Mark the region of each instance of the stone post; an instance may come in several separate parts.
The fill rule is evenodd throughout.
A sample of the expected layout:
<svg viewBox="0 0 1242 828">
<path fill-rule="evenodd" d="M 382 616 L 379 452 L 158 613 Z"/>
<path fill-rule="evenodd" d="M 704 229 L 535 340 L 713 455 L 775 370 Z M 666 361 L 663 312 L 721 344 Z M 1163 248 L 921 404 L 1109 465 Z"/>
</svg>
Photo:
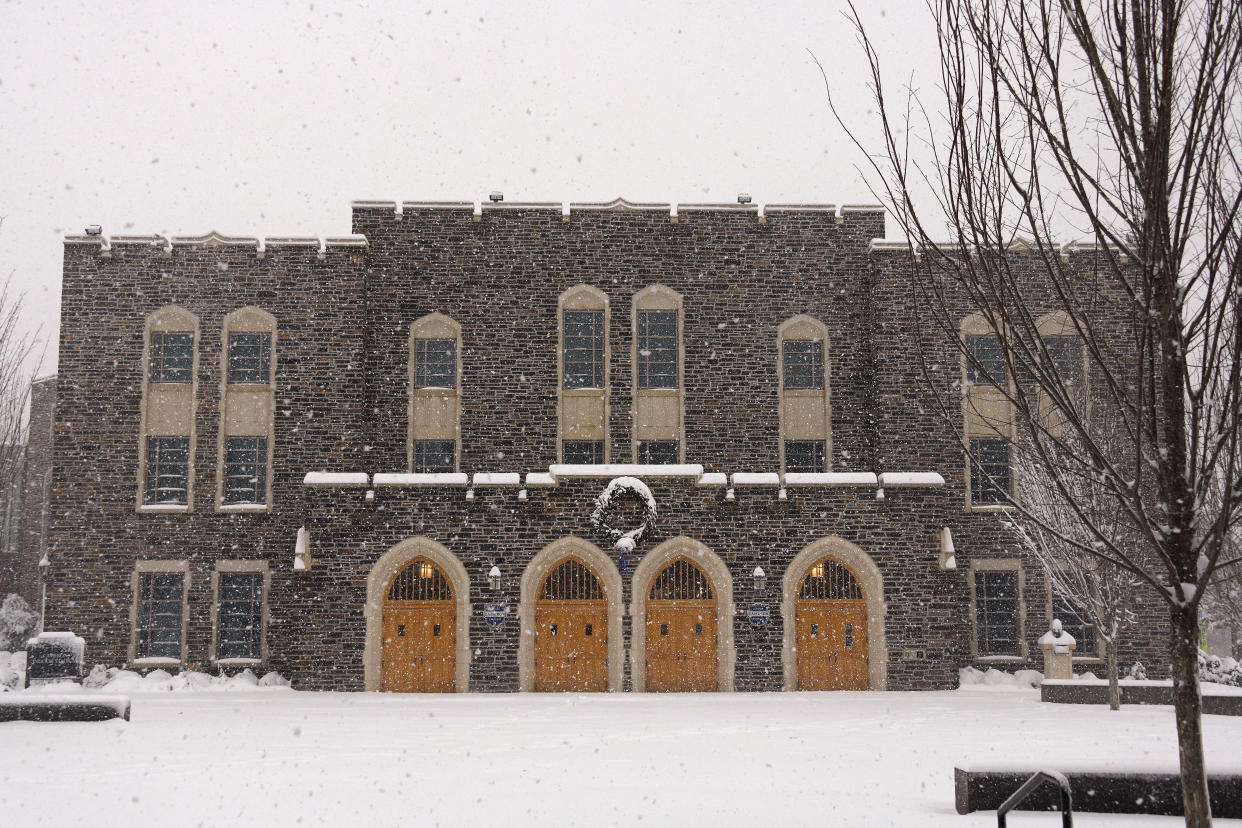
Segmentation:
<svg viewBox="0 0 1242 828">
<path fill-rule="evenodd" d="M 1064 631 L 1062 623 L 1059 619 L 1054 619 L 1050 630 L 1042 635 L 1038 642 L 1043 653 L 1043 670 L 1045 679 L 1069 679 L 1073 678 L 1072 663 L 1072 654 L 1077 642 L 1069 633 Z"/>
</svg>

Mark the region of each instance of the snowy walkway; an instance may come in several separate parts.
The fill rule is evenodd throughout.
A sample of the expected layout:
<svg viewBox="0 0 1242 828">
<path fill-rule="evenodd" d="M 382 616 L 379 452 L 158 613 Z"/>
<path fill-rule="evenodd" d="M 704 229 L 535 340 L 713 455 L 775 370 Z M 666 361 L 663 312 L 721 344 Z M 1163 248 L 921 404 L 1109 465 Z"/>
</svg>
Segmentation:
<svg viewBox="0 0 1242 828">
<path fill-rule="evenodd" d="M 701 695 L 524 695 L 408 696 L 295 692 L 279 689 L 133 694 L 133 720 L 90 724 L 0 723 L 0 823 L 7 825 L 335 825 L 534 825 L 826 826 L 995 826 L 994 813 L 959 816 L 953 810 L 953 766 L 962 761 L 998 759 L 1065 765 L 1068 760 L 1174 770 L 1177 764 L 1171 707 L 1131 707 L 1113 715 L 1101 707 L 1039 704 L 1036 691 L 968 691 L 925 693 L 837 693 Z M 1204 719 L 1210 768 L 1242 770 L 1242 718 L 1212 716 Z M 1178 825 L 1177 818 L 1083 816 L 1075 825 Z M 1050 815 L 1018 814 L 1015 826 L 1060 824 Z"/>
</svg>

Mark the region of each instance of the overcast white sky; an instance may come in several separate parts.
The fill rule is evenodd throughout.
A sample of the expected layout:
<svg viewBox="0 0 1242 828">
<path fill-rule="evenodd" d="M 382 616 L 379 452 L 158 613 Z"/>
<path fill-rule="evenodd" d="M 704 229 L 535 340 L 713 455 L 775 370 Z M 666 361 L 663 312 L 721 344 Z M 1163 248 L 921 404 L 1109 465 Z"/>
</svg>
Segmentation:
<svg viewBox="0 0 1242 828">
<path fill-rule="evenodd" d="M 352 199 L 473 200 L 500 189 L 509 200 L 733 201 L 742 190 L 765 202 L 873 203 L 857 168 L 862 159 L 828 111 L 821 77 L 806 50 L 824 60 L 852 125 L 864 132 L 874 130 L 865 62 L 839 0 L 796 2 L 623 3 L 619 2 L 384 3 L 286 2 L 0 2 L 0 263 L 26 291 L 31 318 L 55 342 L 63 235 L 99 223 L 106 233 L 340 234 L 348 232 Z M 864 2 L 865 21 L 883 54 L 889 82 L 935 83 L 934 31 L 919 0 Z M 54 344 L 44 369 L 55 370 Z"/>
</svg>

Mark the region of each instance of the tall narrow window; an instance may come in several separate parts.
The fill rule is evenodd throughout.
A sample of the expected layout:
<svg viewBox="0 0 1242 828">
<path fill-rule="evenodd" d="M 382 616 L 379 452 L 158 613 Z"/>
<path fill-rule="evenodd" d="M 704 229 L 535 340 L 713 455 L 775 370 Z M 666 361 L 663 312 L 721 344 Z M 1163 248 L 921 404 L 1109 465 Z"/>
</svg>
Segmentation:
<svg viewBox="0 0 1242 828">
<path fill-rule="evenodd" d="M 135 654 L 137 658 L 156 658 L 181 659 L 185 578 L 182 572 L 169 572 L 151 571 L 138 573 L 137 621 Z"/>
<path fill-rule="evenodd" d="M 1043 336 L 1042 343 L 1057 374 L 1063 384 L 1071 386 L 1081 385 L 1083 373 L 1083 357 L 1081 340 L 1072 336 Z"/>
<path fill-rule="evenodd" d="M 174 332 L 152 331 L 149 336 L 149 381 L 153 383 L 190 383 L 192 379 L 195 334 L 191 332 Z"/>
<path fill-rule="evenodd" d="M 564 310 L 563 315 L 564 336 L 563 365 L 564 387 L 570 389 L 585 388 L 596 389 L 604 387 L 604 312 L 599 310 Z"/>
<path fill-rule="evenodd" d="M 966 379 L 973 384 L 1000 386 L 1005 386 L 1007 373 L 1003 350 L 999 337 L 994 334 L 970 335 L 966 337 L 967 356 L 966 361 Z"/>
<path fill-rule="evenodd" d="M 455 465 L 455 441 L 449 440 L 416 440 L 414 447 L 414 472 L 419 473 L 440 473 L 453 472 Z"/>
<path fill-rule="evenodd" d="M 604 441 L 576 440 L 567 440 L 562 442 L 562 462 L 567 464 L 582 465 L 594 465 L 604 463 Z"/>
<path fill-rule="evenodd" d="M 197 370 L 198 318 L 178 306 L 166 306 L 150 314 L 145 321 L 144 336 L 142 401 L 140 411 L 136 506 L 139 511 L 188 511 L 193 507 L 196 385 Z"/>
<path fill-rule="evenodd" d="M 667 440 L 650 440 L 638 442 L 638 464 L 678 464 L 679 447 L 677 441 Z"/>
<path fill-rule="evenodd" d="M 267 484 L 268 442 L 266 437 L 227 437 L 225 443 L 225 481 L 223 499 L 224 504 L 260 504 L 266 501 Z"/>
<path fill-rule="evenodd" d="M 783 361 L 784 385 L 786 389 L 820 389 L 824 387 L 823 340 L 792 340 L 786 339 L 783 343 Z"/>
<path fill-rule="evenodd" d="M 152 505 L 159 504 L 184 505 L 188 503 L 189 485 L 190 441 L 188 437 L 148 437 L 146 441 L 144 504 Z"/>
<path fill-rule="evenodd" d="M 998 438 L 972 438 L 970 442 L 972 458 L 971 483 L 971 500 L 974 505 L 993 505 L 1007 503 L 1011 490 L 1010 467 L 1010 449 L 1008 440 Z"/>
<path fill-rule="evenodd" d="M 977 568 L 974 573 L 974 590 L 976 622 L 976 651 L 979 656 L 1020 656 L 1019 628 L 1019 572 L 1015 569 L 994 570 Z"/>
<path fill-rule="evenodd" d="M 266 332 L 230 332 L 228 340 L 228 382 L 232 384 L 268 384 L 271 366 L 271 334 Z"/>
<path fill-rule="evenodd" d="M 825 444 L 821 441 L 790 440 L 785 442 L 785 471 L 790 472 L 797 472 L 818 473 L 827 471 Z"/>
<path fill-rule="evenodd" d="M 638 388 L 643 389 L 674 389 L 678 387 L 678 311 L 666 310 L 639 310 L 637 317 Z"/>
<path fill-rule="evenodd" d="M 257 660 L 262 658 L 264 571 L 240 572 L 218 572 L 217 659 L 252 659 Z"/>
<path fill-rule="evenodd" d="M 408 462 L 411 470 L 418 473 L 455 472 L 458 466 L 460 409 L 461 405 L 461 328 L 455 321 L 440 313 L 433 313 L 416 320 L 410 327 L 409 362 L 409 387 L 410 401 Z"/>
<path fill-rule="evenodd" d="M 455 339 L 417 339 L 415 351 L 415 387 L 421 389 L 452 389 L 456 387 L 457 362 L 457 343 Z"/>
<path fill-rule="evenodd" d="M 777 331 L 777 342 L 779 415 L 781 430 L 780 455 L 784 472 L 827 472 L 829 468 L 831 432 L 831 411 L 829 395 L 828 337 L 826 325 L 809 316 L 798 315 L 782 323 Z"/>
<path fill-rule="evenodd" d="M 222 354 L 221 423 L 218 450 L 216 500 L 217 508 L 230 511 L 262 511 L 269 507 L 271 484 L 271 456 L 274 445 L 274 412 L 276 364 L 275 342 L 277 329 L 275 316 L 259 308 L 248 305 L 225 316 L 222 335 L 225 346 Z"/>
</svg>

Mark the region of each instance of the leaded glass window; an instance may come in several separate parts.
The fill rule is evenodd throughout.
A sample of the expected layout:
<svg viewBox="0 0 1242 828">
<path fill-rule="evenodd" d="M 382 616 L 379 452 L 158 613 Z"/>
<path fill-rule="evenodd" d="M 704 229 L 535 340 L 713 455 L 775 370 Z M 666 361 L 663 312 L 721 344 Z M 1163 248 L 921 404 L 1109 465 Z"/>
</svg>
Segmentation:
<svg viewBox="0 0 1242 828">
<path fill-rule="evenodd" d="M 456 445 L 454 440 L 416 440 L 414 446 L 414 472 L 419 473 L 446 473 L 455 471 L 456 461 Z"/>
<path fill-rule="evenodd" d="M 991 334 L 989 335 L 974 335 L 966 337 L 967 356 L 966 363 L 966 375 L 969 383 L 979 385 L 1003 386 L 1006 382 L 1007 371 L 1002 346 L 998 336 Z"/>
<path fill-rule="evenodd" d="M 247 437 L 228 437 L 225 443 L 225 476 L 223 498 L 224 504 L 255 503 L 266 503 L 267 497 L 268 438 L 251 436 Z"/>
<path fill-rule="evenodd" d="M 678 313 L 674 310 L 639 310 L 637 314 L 637 339 L 638 387 L 642 389 L 665 388 L 674 389 L 678 387 Z"/>
<path fill-rule="evenodd" d="M 824 385 L 824 344 L 822 340 L 783 340 L 783 360 L 784 388 L 789 389 L 822 389 Z"/>
<path fill-rule="evenodd" d="M 1008 503 L 1008 496 L 1011 491 L 1010 458 L 1010 446 L 1008 441 L 1002 438 L 972 438 L 970 442 L 971 458 L 971 501 L 973 505 L 991 505 Z"/>
<path fill-rule="evenodd" d="M 1019 592 L 1018 570 L 980 570 L 974 572 L 977 649 L 978 656 L 1020 656 L 1018 632 Z"/>
<path fill-rule="evenodd" d="M 415 339 L 415 388 L 455 388 L 457 379 L 457 343 L 455 339 Z"/>
<path fill-rule="evenodd" d="M 136 658 L 181 658 L 183 609 L 184 574 L 180 572 L 140 572 L 138 582 L 138 631 L 136 653 Z"/>
<path fill-rule="evenodd" d="M 826 472 L 826 449 L 824 441 L 786 440 L 785 445 L 785 472 Z"/>
<path fill-rule="evenodd" d="M 228 373 L 228 383 L 233 384 L 268 384 L 270 380 L 271 364 L 271 334 L 267 332 L 234 332 L 229 334 Z"/>
<path fill-rule="evenodd" d="M 562 462 L 566 464 L 581 465 L 594 465 L 604 463 L 604 442 L 589 440 L 564 440 L 562 444 Z"/>
<path fill-rule="evenodd" d="M 189 437 L 148 437 L 146 443 L 144 504 L 188 504 Z"/>
<path fill-rule="evenodd" d="M 564 310 L 563 315 L 563 367 L 564 387 L 568 389 L 585 388 L 599 389 L 604 387 L 604 313 L 600 310 Z"/>
<path fill-rule="evenodd" d="M 646 441 L 639 441 L 637 446 L 638 462 L 642 464 L 675 464 L 679 462 L 679 443 L 675 440 L 648 440 Z"/>
<path fill-rule="evenodd" d="M 218 576 L 219 603 L 218 630 L 218 659 L 242 658 L 259 660 L 262 656 L 262 619 L 264 574 L 260 572 L 221 572 Z"/>
<path fill-rule="evenodd" d="M 1052 617 L 1061 621 L 1065 631 L 1075 638 L 1076 643 L 1075 652 L 1080 655 L 1094 655 L 1096 651 L 1095 629 L 1085 612 L 1082 612 L 1073 600 L 1056 592 L 1054 587 L 1052 602 Z"/>
<path fill-rule="evenodd" d="M 1050 361 L 1062 383 L 1066 385 L 1075 386 L 1081 384 L 1083 372 L 1083 365 L 1082 344 L 1080 338 L 1073 336 L 1046 336 L 1041 339 Z"/>
<path fill-rule="evenodd" d="M 194 347 L 194 332 L 172 332 L 152 331 L 149 336 L 149 381 L 153 383 L 188 383 L 192 381 Z"/>
</svg>

